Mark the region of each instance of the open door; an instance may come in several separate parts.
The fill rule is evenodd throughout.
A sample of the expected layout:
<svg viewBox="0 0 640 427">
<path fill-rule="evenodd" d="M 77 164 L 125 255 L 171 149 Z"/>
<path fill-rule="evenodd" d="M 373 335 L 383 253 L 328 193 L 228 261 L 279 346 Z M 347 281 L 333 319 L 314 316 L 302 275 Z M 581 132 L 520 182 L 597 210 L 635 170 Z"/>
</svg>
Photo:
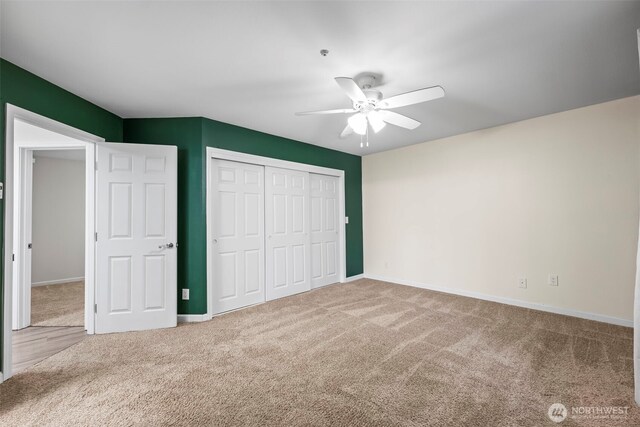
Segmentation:
<svg viewBox="0 0 640 427">
<path fill-rule="evenodd" d="M 172 327 L 177 325 L 177 148 L 173 146 L 115 143 L 98 143 L 97 147 L 96 196 L 96 333 L 106 333 Z"/>
<path fill-rule="evenodd" d="M 19 256 L 14 256 L 13 295 L 13 320 L 12 329 L 17 330 L 25 328 L 31 325 L 31 295 L 32 279 L 31 275 L 32 267 L 31 251 L 32 243 L 32 207 L 33 177 L 33 150 L 18 150 L 15 160 L 19 162 L 18 176 L 16 182 L 16 201 L 14 205 L 14 215 L 16 227 L 15 232 L 13 253 Z"/>
</svg>

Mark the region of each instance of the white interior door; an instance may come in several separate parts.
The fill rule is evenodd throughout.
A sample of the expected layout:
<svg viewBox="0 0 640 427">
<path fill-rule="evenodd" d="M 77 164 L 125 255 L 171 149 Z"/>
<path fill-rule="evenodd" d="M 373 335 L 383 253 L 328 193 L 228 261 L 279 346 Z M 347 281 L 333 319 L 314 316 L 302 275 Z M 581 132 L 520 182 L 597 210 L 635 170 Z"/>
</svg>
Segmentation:
<svg viewBox="0 0 640 427">
<path fill-rule="evenodd" d="M 177 326 L 177 148 L 172 146 L 114 143 L 99 143 L 97 147 L 96 200 L 96 333 L 103 333 L 150 329 Z"/>
<path fill-rule="evenodd" d="M 16 330 L 31 326 L 31 294 L 32 280 L 31 276 L 32 264 L 32 204 L 33 182 L 33 150 L 20 149 L 15 152 L 16 166 L 19 161 L 19 175 L 16 180 L 16 202 L 14 206 L 14 216 L 18 230 L 14 238 L 14 247 L 13 252 L 14 256 L 13 295 L 13 322 L 12 329 Z"/>
<path fill-rule="evenodd" d="M 213 235 L 212 249 L 213 281 L 213 314 L 224 312 L 265 301 L 264 214 L 264 167 L 250 164 L 222 160 L 212 159 L 213 165 L 210 187 L 212 191 Z"/>
<path fill-rule="evenodd" d="M 338 226 L 339 222 L 338 203 L 338 177 L 310 173 L 311 209 L 311 286 L 315 288 L 338 282 L 339 278 L 339 239 Z"/>
<path fill-rule="evenodd" d="M 265 167 L 265 208 L 266 248 L 266 299 L 271 300 L 305 291 L 310 290 L 310 246 L 309 223 L 309 173 L 305 172 L 269 167 Z"/>
</svg>

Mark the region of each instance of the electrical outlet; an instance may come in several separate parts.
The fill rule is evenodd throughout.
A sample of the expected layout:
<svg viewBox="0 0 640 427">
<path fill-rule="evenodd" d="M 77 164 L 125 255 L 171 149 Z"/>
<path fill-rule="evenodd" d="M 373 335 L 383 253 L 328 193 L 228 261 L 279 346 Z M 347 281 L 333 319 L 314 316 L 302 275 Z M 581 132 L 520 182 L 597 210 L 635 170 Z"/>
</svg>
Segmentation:
<svg viewBox="0 0 640 427">
<path fill-rule="evenodd" d="M 552 274 L 551 273 L 548 277 L 548 285 L 553 286 L 558 286 L 558 275 Z"/>
<path fill-rule="evenodd" d="M 345 224 L 349 224 L 349 218 L 347 215 L 345 218 Z"/>
<path fill-rule="evenodd" d="M 182 300 L 189 300 L 189 289 L 187 288 L 183 288 L 182 291 Z"/>
<path fill-rule="evenodd" d="M 527 288 L 527 279 L 522 277 L 520 279 L 519 277 L 518 286 L 520 288 Z"/>
</svg>

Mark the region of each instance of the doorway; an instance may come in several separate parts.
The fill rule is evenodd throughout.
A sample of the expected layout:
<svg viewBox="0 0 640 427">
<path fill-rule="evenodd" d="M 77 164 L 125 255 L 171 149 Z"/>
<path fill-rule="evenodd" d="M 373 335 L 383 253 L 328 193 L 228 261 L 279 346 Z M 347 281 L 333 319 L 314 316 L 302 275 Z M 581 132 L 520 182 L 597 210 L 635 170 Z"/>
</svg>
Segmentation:
<svg viewBox="0 0 640 427">
<path fill-rule="evenodd" d="M 106 143 L 103 139 L 15 106 L 6 104 L 5 184 L 0 182 L 0 198 L 4 197 L 4 260 L 2 346 L 0 382 L 12 376 L 13 329 L 24 329 L 32 323 L 32 251 L 34 247 L 30 228 L 32 211 L 30 187 L 24 184 L 32 183 L 33 154 L 42 151 L 84 150 L 84 302 L 84 326 L 78 326 L 83 334 L 106 333 L 173 327 L 177 325 L 177 147 L 168 145 Z M 71 275 L 58 280 L 80 279 L 67 272 Z M 76 303 L 75 322 L 79 323 Z"/>
<path fill-rule="evenodd" d="M 28 242 L 24 260 L 24 282 L 15 288 L 20 290 L 20 285 L 30 285 L 30 298 L 24 306 L 18 305 L 14 317 L 13 330 L 22 329 L 17 320 L 23 317 L 28 321 L 26 327 L 85 327 L 85 228 L 85 149 L 53 150 L 29 150 L 25 152 L 28 170 L 21 174 L 26 178 L 24 182 L 25 234 Z M 30 309 L 30 313 L 20 314 L 22 307 Z M 18 132 L 18 140 L 23 136 Z"/>
<path fill-rule="evenodd" d="M 94 299 L 94 276 L 95 250 L 92 239 L 95 219 L 94 186 L 95 145 L 103 139 L 23 109 L 6 104 L 6 153 L 4 199 L 5 206 L 3 302 L 4 306 L 2 360 L 2 380 L 9 378 L 15 371 L 37 362 L 39 358 L 59 351 L 94 331 L 94 317 L 91 309 Z M 69 242 L 56 241 L 55 228 L 65 228 L 71 222 L 75 223 L 73 237 L 68 236 L 69 230 L 62 236 L 74 242 L 74 249 L 70 250 Z M 22 353 L 14 362 L 14 350 Z M 67 182 L 73 177 L 74 183 Z M 62 182 L 63 174 L 67 181 Z"/>
<path fill-rule="evenodd" d="M 87 233 L 86 228 L 87 205 L 93 205 L 87 197 L 87 142 L 58 133 L 16 118 L 13 125 L 14 141 L 14 177 L 16 199 L 13 208 L 13 256 L 12 295 L 12 372 L 16 373 L 80 341 L 86 334 L 90 316 L 86 309 L 87 293 L 92 289 L 85 286 Z"/>
</svg>

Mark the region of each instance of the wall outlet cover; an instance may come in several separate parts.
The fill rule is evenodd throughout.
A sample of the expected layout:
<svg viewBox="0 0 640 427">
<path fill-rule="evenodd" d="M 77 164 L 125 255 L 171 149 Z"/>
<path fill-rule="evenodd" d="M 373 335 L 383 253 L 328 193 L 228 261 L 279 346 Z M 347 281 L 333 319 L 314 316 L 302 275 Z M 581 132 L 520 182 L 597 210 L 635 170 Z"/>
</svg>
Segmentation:
<svg viewBox="0 0 640 427">
<path fill-rule="evenodd" d="M 187 288 L 183 288 L 182 291 L 182 300 L 189 300 L 189 289 Z"/>
<path fill-rule="evenodd" d="M 527 279 L 525 278 L 519 278 L 518 285 L 519 288 L 527 288 Z"/>
<path fill-rule="evenodd" d="M 553 286 L 558 286 L 558 275 L 552 274 L 550 274 L 548 278 L 548 285 Z"/>
</svg>

